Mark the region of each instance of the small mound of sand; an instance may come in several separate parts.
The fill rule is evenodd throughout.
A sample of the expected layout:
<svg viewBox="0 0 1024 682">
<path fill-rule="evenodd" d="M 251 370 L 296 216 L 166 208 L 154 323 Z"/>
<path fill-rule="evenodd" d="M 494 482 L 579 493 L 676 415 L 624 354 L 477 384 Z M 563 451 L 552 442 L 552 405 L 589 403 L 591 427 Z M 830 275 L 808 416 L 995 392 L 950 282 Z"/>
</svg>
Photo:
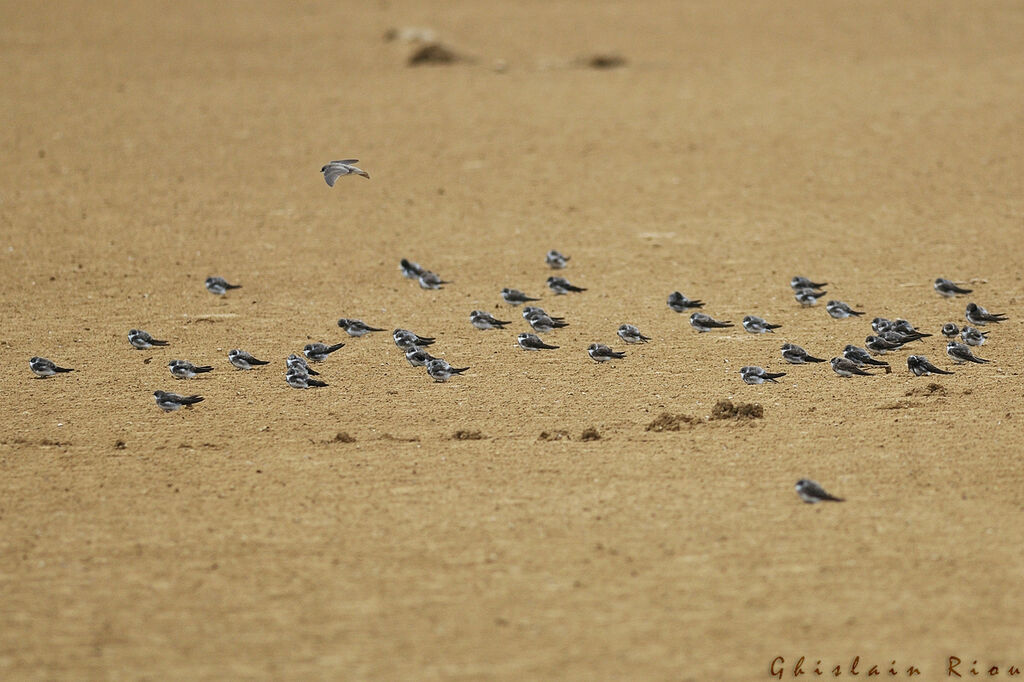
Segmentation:
<svg viewBox="0 0 1024 682">
<path fill-rule="evenodd" d="M 947 391 L 945 387 L 936 383 L 930 383 L 922 387 L 916 387 L 906 392 L 905 397 L 915 396 L 947 395 Z"/>
<path fill-rule="evenodd" d="M 408 66 L 433 65 L 448 65 L 464 60 L 462 57 L 450 49 L 439 43 L 428 43 L 414 51 L 409 57 L 407 61 Z"/>
<path fill-rule="evenodd" d="M 583 441 L 595 441 L 601 439 L 600 433 L 595 428 L 591 427 L 584 430 L 579 438 Z"/>
<path fill-rule="evenodd" d="M 335 443 L 352 443 L 356 442 L 356 438 L 351 436 L 346 432 L 339 432 L 328 442 Z"/>
<path fill-rule="evenodd" d="M 733 419 L 737 420 L 746 419 L 758 419 L 763 418 L 763 408 L 760 404 L 752 403 L 744 403 L 734 404 L 728 400 L 720 400 L 714 405 L 710 418 L 715 420 L 728 419 Z"/>
<path fill-rule="evenodd" d="M 645 429 L 647 431 L 661 432 L 666 431 L 679 431 L 685 426 L 691 426 L 701 421 L 699 419 L 688 415 L 676 415 L 666 412 L 661 414 L 650 423 L 649 423 Z"/>
<path fill-rule="evenodd" d="M 613 53 L 601 53 L 577 58 L 576 64 L 583 67 L 601 70 L 619 68 L 623 67 L 627 65 L 627 61 L 623 56 Z"/>
<path fill-rule="evenodd" d="M 479 431 L 457 430 L 451 437 L 452 440 L 481 440 L 486 437 Z"/>
<path fill-rule="evenodd" d="M 568 432 L 564 430 L 556 430 L 551 432 L 545 431 L 539 435 L 539 440 L 547 441 L 572 440 Z"/>
</svg>

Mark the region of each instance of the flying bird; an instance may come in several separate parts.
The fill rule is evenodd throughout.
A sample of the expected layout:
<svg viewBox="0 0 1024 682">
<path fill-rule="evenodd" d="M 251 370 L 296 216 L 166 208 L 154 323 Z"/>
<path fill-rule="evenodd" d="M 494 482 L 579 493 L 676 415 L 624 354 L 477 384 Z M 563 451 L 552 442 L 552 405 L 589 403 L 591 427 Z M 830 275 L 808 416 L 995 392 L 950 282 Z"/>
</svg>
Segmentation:
<svg viewBox="0 0 1024 682">
<path fill-rule="evenodd" d="M 321 171 L 328 186 L 333 187 L 338 178 L 347 175 L 354 174 L 369 179 L 370 175 L 365 171 L 352 164 L 358 163 L 358 159 L 346 159 L 342 160 L 332 161 L 321 168 Z"/>
</svg>

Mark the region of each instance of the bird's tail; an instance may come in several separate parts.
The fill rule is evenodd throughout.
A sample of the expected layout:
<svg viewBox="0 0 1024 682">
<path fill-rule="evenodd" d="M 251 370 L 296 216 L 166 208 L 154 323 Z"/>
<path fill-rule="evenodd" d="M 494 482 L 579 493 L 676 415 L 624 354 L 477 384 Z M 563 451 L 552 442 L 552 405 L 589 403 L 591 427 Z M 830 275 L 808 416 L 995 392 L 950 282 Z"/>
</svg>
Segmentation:
<svg viewBox="0 0 1024 682">
<path fill-rule="evenodd" d="M 460 374 L 470 369 L 470 367 L 458 368 L 451 367 L 450 370 L 451 372 L 456 374 Z"/>
<path fill-rule="evenodd" d="M 344 346 L 346 344 L 342 343 L 339 343 L 334 345 L 327 348 L 325 352 L 328 354 L 332 353 L 338 350 Z"/>
<path fill-rule="evenodd" d="M 195 404 L 203 401 L 205 397 L 197 395 L 193 395 L 182 398 L 181 403 L 188 405 Z"/>
<path fill-rule="evenodd" d="M 54 370 L 59 373 L 65 373 L 74 371 L 73 369 L 69 368 L 63 368 L 58 366 L 54 366 Z"/>
<path fill-rule="evenodd" d="M 195 372 L 198 373 L 204 373 L 212 371 L 214 368 L 211 366 L 201 366 L 195 368 Z"/>
<path fill-rule="evenodd" d="M 157 346 L 165 346 L 169 345 L 169 341 L 152 339 L 148 342 L 152 345 Z"/>
</svg>

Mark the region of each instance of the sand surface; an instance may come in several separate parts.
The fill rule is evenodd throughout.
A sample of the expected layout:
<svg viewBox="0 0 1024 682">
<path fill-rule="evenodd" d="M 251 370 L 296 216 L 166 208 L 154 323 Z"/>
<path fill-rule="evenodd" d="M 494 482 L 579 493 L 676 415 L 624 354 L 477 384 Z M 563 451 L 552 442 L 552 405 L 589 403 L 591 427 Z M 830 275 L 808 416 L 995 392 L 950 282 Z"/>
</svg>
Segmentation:
<svg viewBox="0 0 1024 682">
<path fill-rule="evenodd" d="M 1024 492 L 1021 461 L 1024 227 L 1024 7 L 1018 2 L 618 1 L 334 2 L 2 2 L 0 46 L 0 674 L 2 679 L 768 680 L 772 658 L 920 667 L 924 679 L 945 679 L 945 657 L 1023 668 Z M 898 352 L 890 375 L 842 380 L 824 366 L 786 367 L 777 352 L 789 340 L 826 359 L 870 333 L 866 318 L 904 316 L 928 332 L 962 317 L 967 300 L 1010 316 L 977 353 L 992 363 L 953 368 L 938 336 L 913 346 L 954 376 L 915 379 Z M 347 340 L 334 322 L 343 316 L 438 337 L 435 353 L 471 371 L 443 385 L 409 367 L 386 333 Z M 497 296 L 501 286 L 522 288 L 572 325 L 547 336 L 560 350 L 527 354 L 512 345 L 526 323 Z M 784 326 L 773 335 L 694 332 L 664 301 L 673 289 L 707 301 L 707 313 L 735 321 L 752 312 Z M 283 358 L 311 341 L 348 341 L 321 369 L 329 388 L 297 392 L 283 382 Z M 415 45 L 382 39 L 389 27 L 429 27 L 467 62 L 408 68 Z M 865 320 L 831 320 L 822 306 L 800 309 L 787 286 L 795 273 L 829 281 L 828 293 L 868 312 Z M 721 398 L 763 405 L 763 420 L 718 420 L 660 433 L 644 429 L 661 412 L 706 417 Z M 601 366 L 583 352 L 595 340 L 622 347 L 614 330 L 631 321 L 655 340 Z M 546 291 L 544 253 L 554 247 L 572 256 L 564 275 L 588 292 L 556 298 Z M 317 171 L 328 159 L 357 157 L 373 179 L 349 177 L 328 189 Z M 847 499 L 844 504 L 802 505 L 791 487 L 806 475 Z M 455 283 L 425 292 L 396 269 L 405 255 Z M 195 408 L 165 415 L 152 404 L 156 388 L 206 396 Z M 747 363 L 788 372 L 778 385 L 746 386 L 736 372 Z M 233 372 L 225 354 L 238 346 L 274 363 L 256 372 Z M 44 355 L 76 372 L 38 381 L 27 370 L 29 356 Z M 507 331 L 477 332 L 467 320 L 475 307 L 515 321 Z M 166 372 L 172 357 L 217 367 L 187 384 Z M 970 283 L 970 299 L 944 300 L 929 285 L 939 275 Z M 166 349 L 133 351 L 125 335 L 134 326 L 171 341 Z M 205 292 L 202 281 L 215 273 L 244 286 L 221 299 Z M 576 61 L 596 53 L 625 56 L 625 68 L 593 70 Z"/>
</svg>

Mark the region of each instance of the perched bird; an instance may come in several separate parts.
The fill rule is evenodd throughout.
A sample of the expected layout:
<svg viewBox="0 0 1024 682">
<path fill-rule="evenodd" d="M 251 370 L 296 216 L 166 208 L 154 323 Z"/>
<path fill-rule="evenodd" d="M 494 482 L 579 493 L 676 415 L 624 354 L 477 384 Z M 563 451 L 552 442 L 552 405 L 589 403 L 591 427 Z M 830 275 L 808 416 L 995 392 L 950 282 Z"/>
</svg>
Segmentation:
<svg viewBox="0 0 1024 682">
<path fill-rule="evenodd" d="M 520 333 L 517 337 L 517 342 L 520 347 L 528 351 L 535 351 L 549 349 L 555 349 L 560 348 L 557 346 L 549 345 L 542 341 L 537 335 L 529 333 Z"/>
<path fill-rule="evenodd" d="M 754 334 L 763 334 L 769 332 L 774 333 L 773 330 L 781 327 L 781 325 L 771 324 L 762 318 L 754 315 L 748 315 L 743 318 L 742 323 L 743 328 L 748 332 Z"/>
<path fill-rule="evenodd" d="M 973 325 L 980 326 L 985 326 L 988 322 L 998 323 L 1006 320 L 1007 316 L 1000 313 L 990 313 L 984 308 L 972 302 L 967 305 L 965 313 L 966 320 Z"/>
<path fill-rule="evenodd" d="M 498 329 L 502 329 L 511 322 L 499 320 L 492 315 L 482 310 L 473 310 L 470 315 L 470 321 L 473 326 L 481 330 Z"/>
<path fill-rule="evenodd" d="M 689 318 L 690 325 L 699 332 L 707 332 L 715 328 L 725 328 L 734 326 L 730 321 L 720 322 L 703 313 L 695 312 Z"/>
<path fill-rule="evenodd" d="M 326 360 L 330 354 L 343 347 L 345 343 L 339 343 L 328 347 L 326 344 L 317 342 L 305 345 L 303 352 L 307 359 L 316 362 L 322 362 Z"/>
<path fill-rule="evenodd" d="M 802 289 L 821 289 L 829 283 L 826 282 L 816 283 L 805 277 L 799 276 L 795 276 L 791 279 L 790 284 L 791 288 L 795 291 Z"/>
<path fill-rule="evenodd" d="M 73 369 L 60 367 L 47 358 L 35 356 L 29 360 L 30 370 L 39 378 L 45 378 L 60 373 L 66 373 L 74 371 Z"/>
<path fill-rule="evenodd" d="M 617 331 L 618 336 L 625 342 L 630 344 L 645 343 L 651 340 L 650 337 L 644 336 L 636 326 L 628 324 L 622 324 Z"/>
<path fill-rule="evenodd" d="M 814 289 L 806 288 L 796 289 L 794 296 L 798 303 L 799 303 L 803 306 L 808 307 L 815 305 L 818 299 L 826 294 L 828 291 L 815 291 Z"/>
<path fill-rule="evenodd" d="M 189 379 L 194 378 L 197 374 L 209 372 L 213 370 L 213 366 L 196 366 L 189 362 L 182 360 L 173 360 L 168 363 L 170 373 L 177 379 Z"/>
<path fill-rule="evenodd" d="M 130 343 L 134 348 L 142 350 L 157 346 L 168 346 L 168 341 L 154 339 L 150 334 L 143 330 L 131 329 L 128 334 L 128 339 Z"/>
<path fill-rule="evenodd" d="M 785 343 L 781 348 L 783 360 L 791 364 L 795 364 L 818 363 L 825 362 L 825 360 L 811 356 L 801 347 L 790 343 Z"/>
<path fill-rule="evenodd" d="M 563 295 L 570 292 L 580 293 L 581 292 L 586 291 L 586 288 L 575 286 L 562 277 L 551 276 L 547 278 L 547 286 L 557 295 Z"/>
<path fill-rule="evenodd" d="M 410 279 L 418 279 L 426 270 L 417 263 L 408 260 L 403 257 L 400 261 L 400 269 L 404 277 Z"/>
<path fill-rule="evenodd" d="M 762 384 L 766 382 L 777 383 L 776 379 L 785 376 L 787 373 L 769 373 L 761 367 L 757 366 L 746 366 L 741 368 L 740 372 L 742 380 L 748 384 L 755 385 Z"/>
<path fill-rule="evenodd" d="M 891 343 L 906 344 L 915 341 L 923 341 L 923 338 L 933 336 L 930 334 L 926 334 L 918 332 L 908 333 L 904 333 L 891 329 L 878 335 L 882 338 Z"/>
<path fill-rule="evenodd" d="M 868 372 L 864 370 L 853 361 L 843 357 L 835 357 L 830 360 L 833 371 L 841 377 L 848 378 L 854 375 L 873 376 Z"/>
<path fill-rule="evenodd" d="M 505 287 L 501 291 L 502 298 L 508 303 L 512 305 L 520 305 L 526 302 L 541 300 L 537 298 L 530 297 L 518 290 Z"/>
<path fill-rule="evenodd" d="M 523 320 L 527 320 L 535 314 L 546 315 L 556 322 L 564 322 L 566 318 L 550 315 L 542 308 L 535 306 L 524 306 L 522 313 Z"/>
<path fill-rule="evenodd" d="M 908 369 L 916 376 L 925 376 L 933 374 L 938 374 L 949 375 L 954 373 L 943 370 L 936 367 L 929 362 L 925 356 L 921 355 L 910 355 L 907 359 Z"/>
<path fill-rule="evenodd" d="M 958 327 L 955 323 L 947 323 L 942 326 L 941 331 L 942 335 L 948 338 L 954 338 L 959 335 L 960 331 Z"/>
<path fill-rule="evenodd" d="M 414 367 L 422 366 L 426 366 L 428 362 L 435 359 L 427 351 L 416 346 L 411 346 L 405 351 L 405 356 L 410 365 Z"/>
<path fill-rule="evenodd" d="M 372 332 L 379 332 L 384 330 L 380 328 L 374 328 L 369 326 L 361 320 L 342 318 L 337 321 L 338 326 L 342 328 L 350 336 L 357 337 L 361 337 Z"/>
<path fill-rule="evenodd" d="M 402 329 L 395 329 L 393 332 L 393 339 L 397 347 L 403 350 L 407 350 L 411 346 L 415 346 L 419 347 L 428 346 L 435 342 L 435 337 L 422 337 L 408 330 Z"/>
<path fill-rule="evenodd" d="M 540 333 L 548 333 L 555 329 L 567 327 L 569 324 L 562 321 L 557 321 L 543 313 L 535 313 L 526 318 L 527 321 L 534 330 Z"/>
<path fill-rule="evenodd" d="M 606 345 L 598 343 L 593 343 L 588 346 L 587 351 L 590 357 L 597 362 L 601 363 L 616 359 L 621 359 L 625 357 L 625 352 L 616 352 Z"/>
<path fill-rule="evenodd" d="M 667 305 L 673 310 L 680 313 L 691 308 L 700 308 L 704 306 L 704 302 L 699 300 L 693 300 L 689 299 L 678 291 L 674 291 L 668 296 Z"/>
<path fill-rule="evenodd" d="M 846 345 L 842 354 L 844 358 L 853 362 L 859 366 L 868 365 L 888 368 L 890 363 L 874 359 L 868 351 L 863 348 L 857 347 L 853 345 Z"/>
<path fill-rule="evenodd" d="M 933 284 L 935 291 L 944 297 L 950 298 L 954 297 L 958 294 L 967 294 L 972 293 L 972 290 L 959 287 L 951 280 L 943 278 L 937 278 Z"/>
<path fill-rule="evenodd" d="M 795 490 L 804 503 L 814 504 L 824 501 L 842 502 L 844 500 L 827 493 L 819 483 L 809 479 L 800 479 L 795 486 Z"/>
<path fill-rule="evenodd" d="M 437 290 L 442 288 L 442 285 L 452 283 L 452 282 L 442 280 L 440 276 L 433 272 L 429 271 L 424 271 L 419 275 L 418 280 L 419 285 L 422 289 Z"/>
<path fill-rule="evenodd" d="M 426 367 L 428 375 L 437 382 L 446 382 L 451 376 L 462 373 L 470 369 L 469 367 L 459 368 L 452 367 L 448 362 L 442 359 L 434 358 L 427 362 Z"/>
<path fill-rule="evenodd" d="M 883 355 L 890 351 L 899 350 L 904 344 L 904 343 L 888 339 L 882 336 L 870 335 L 865 338 L 865 347 L 874 354 Z"/>
<path fill-rule="evenodd" d="M 872 319 L 871 326 L 873 331 L 877 334 L 879 334 L 890 330 L 892 326 L 892 320 L 880 317 L 877 317 Z"/>
<path fill-rule="evenodd" d="M 973 354 L 969 346 L 953 341 L 947 342 L 946 354 L 957 364 L 963 364 L 967 362 L 982 364 L 990 362 L 990 360 L 982 359 Z"/>
<path fill-rule="evenodd" d="M 352 164 L 358 163 L 358 159 L 347 159 L 332 161 L 321 168 L 321 171 L 328 186 L 333 187 L 338 178 L 350 174 L 355 174 L 368 179 L 370 178 L 369 174 Z"/>
<path fill-rule="evenodd" d="M 311 378 L 309 374 L 293 367 L 288 369 L 285 376 L 286 381 L 291 388 L 304 389 L 324 387 L 328 386 L 326 382 Z"/>
<path fill-rule="evenodd" d="M 257 366 L 266 365 L 270 362 L 257 359 L 247 352 L 239 349 L 231 349 L 228 355 L 229 362 L 235 367 L 242 370 L 250 370 Z"/>
<path fill-rule="evenodd" d="M 184 406 L 190 406 L 204 400 L 202 396 L 197 395 L 187 396 L 157 390 L 153 394 L 158 407 L 166 412 L 177 410 Z"/>
<path fill-rule="evenodd" d="M 980 346 L 984 344 L 987 339 L 988 332 L 981 332 L 981 331 L 969 326 L 965 326 L 960 333 L 960 337 L 964 343 L 970 346 Z"/>
<path fill-rule="evenodd" d="M 546 255 L 546 264 L 553 269 L 561 269 L 565 268 L 570 257 L 562 254 L 556 250 L 550 250 Z"/>
<path fill-rule="evenodd" d="M 223 277 L 208 277 L 205 281 L 205 288 L 211 293 L 217 295 L 225 295 L 228 290 L 241 288 L 241 285 L 235 285 L 229 284 Z"/>
<path fill-rule="evenodd" d="M 291 369 L 296 368 L 310 375 L 319 375 L 319 372 L 316 371 L 309 367 L 305 358 L 296 354 L 290 354 L 286 360 L 286 365 L 287 369 Z"/>
<path fill-rule="evenodd" d="M 925 338 L 933 335 L 921 332 L 905 319 L 897 319 L 892 321 L 887 331 L 893 331 L 901 334 L 905 336 L 914 336 L 918 338 Z"/>
<path fill-rule="evenodd" d="M 829 315 L 836 319 L 844 319 L 853 316 L 861 316 L 865 312 L 853 310 L 846 302 L 835 300 L 829 300 L 826 305 L 826 309 Z"/>
</svg>

